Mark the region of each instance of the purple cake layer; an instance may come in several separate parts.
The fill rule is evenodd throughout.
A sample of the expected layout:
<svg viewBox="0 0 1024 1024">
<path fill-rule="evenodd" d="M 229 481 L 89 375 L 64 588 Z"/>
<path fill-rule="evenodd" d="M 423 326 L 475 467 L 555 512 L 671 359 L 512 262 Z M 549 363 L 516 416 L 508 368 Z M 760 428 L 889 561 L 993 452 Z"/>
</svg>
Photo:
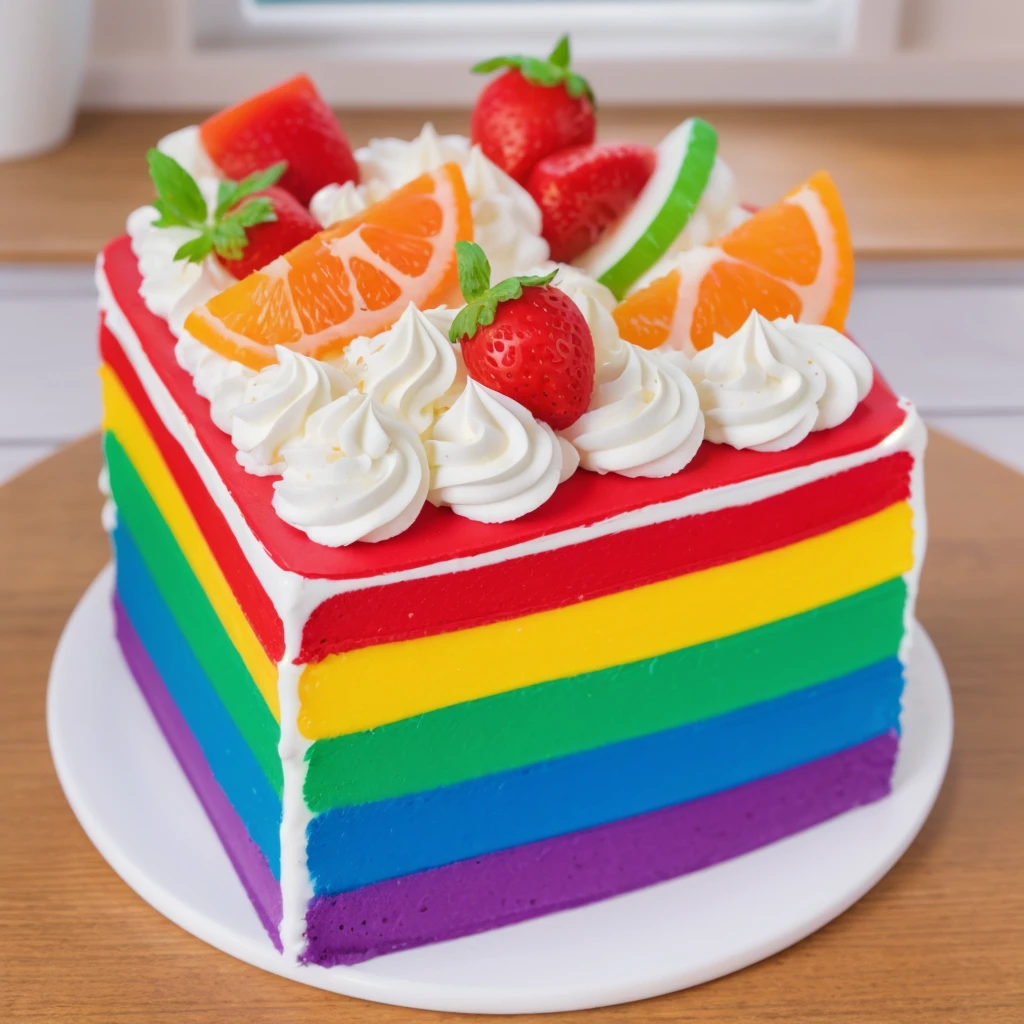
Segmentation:
<svg viewBox="0 0 1024 1024">
<path fill-rule="evenodd" d="M 126 661 L 159 726 L 206 812 L 262 924 L 276 947 L 281 950 L 279 931 L 282 915 L 282 903 L 280 889 L 263 854 L 249 836 L 247 830 L 215 778 L 198 744 L 134 629 L 119 597 L 115 595 L 113 602 L 116 622 L 116 635 Z"/>
<path fill-rule="evenodd" d="M 386 953 L 463 936 L 593 902 L 683 875 L 740 855 L 888 795 L 899 741 L 895 731 L 830 756 L 724 792 L 603 826 L 505 850 L 482 857 L 312 900 L 308 909 L 306 962 L 324 965 L 353 964 Z"/>
</svg>

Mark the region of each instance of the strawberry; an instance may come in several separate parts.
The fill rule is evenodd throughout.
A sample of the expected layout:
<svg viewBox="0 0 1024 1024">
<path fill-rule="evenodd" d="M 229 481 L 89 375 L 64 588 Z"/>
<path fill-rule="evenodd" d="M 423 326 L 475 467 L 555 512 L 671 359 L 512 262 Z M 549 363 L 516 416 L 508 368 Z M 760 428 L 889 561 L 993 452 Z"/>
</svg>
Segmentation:
<svg viewBox="0 0 1024 1024">
<path fill-rule="evenodd" d="M 595 357 L 593 341 L 587 321 L 571 298 L 550 284 L 557 271 L 542 277 L 512 277 L 490 288 L 490 267 L 482 249 L 473 242 L 456 242 L 460 285 L 468 305 L 457 314 L 449 334 L 451 342 L 461 342 L 461 352 L 469 375 L 476 381 L 519 402 L 536 417 L 559 431 L 572 425 L 588 408 L 594 383 Z"/>
<path fill-rule="evenodd" d="M 656 153 L 650 146 L 631 144 L 611 144 L 573 147 L 546 156 L 535 165 L 528 179 L 527 188 L 543 213 L 543 236 L 549 243 L 552 261 L 569 262 L 596 243 L 608 227 L 620 219 L 632 205 L 652 174 L 656 164 Z"/>
<path fill-rule="evenodd" d="M 153 226 L 160 228 L 187 228 L 196 235 L 176 250 L 174 259 L 199 263 L 214 253 L 234 276 L 240 279 L 271 262 L 318 232 L 320 225 L 293 195 L 274 184 L 285 173 L 286 165 L 282 162 L 237 182 L 227 180 L 219 182 L 216 206 L 211 211 L 197 183 L 176 160 L 152 148 L 147 155 L 151 175 L 158 197 L 153 204 L 159 215 Z"/>
<path fill-rule="evenodd" d="M 359 172 L 351 147 L 340 125 L 308 76 L 298 76 L 210 117 L 200 127 L 201 141 L 212 161 L 227 177 L 239 179 L 282 160 L 287 161 L 288 169 L 279 184 L 307 206 L 314 193 L 327 184 L 358 181 Z"/>
<path fill-rule="evenodd" d="M 594 95 L 586 80 L 570 69 L 569 38 L 563 35 L 547 60 L 520 56 L 495 57 L 472 67 L 473 73 L 488 73 L 503 67 L 509 69 L 485 87 L 476 101 L 471 120 L 472 141 L 480 145 L 484 155 L 523 185 L 534 165 L 545 156 L 567 147 L 592 143 L 595 136 Z"/>
<path fill-rule="evenodd" d="M 320 231 L 321 226 L 303 205 L 289 192 L 278 186 L 272 186 L 253 194 L 254 198 L 263 197 L 269 200 L 275 216 L 274 220 L 257 223 L 246 229 L 247 243 L 238 259 L 221 259 L 225 266 L 233 276 L 241 280 L 254 271 L 264 267 Z M 243 200 L 241 204 L 231 208 L 236 213 L 247 200 Z"/>
</svg>

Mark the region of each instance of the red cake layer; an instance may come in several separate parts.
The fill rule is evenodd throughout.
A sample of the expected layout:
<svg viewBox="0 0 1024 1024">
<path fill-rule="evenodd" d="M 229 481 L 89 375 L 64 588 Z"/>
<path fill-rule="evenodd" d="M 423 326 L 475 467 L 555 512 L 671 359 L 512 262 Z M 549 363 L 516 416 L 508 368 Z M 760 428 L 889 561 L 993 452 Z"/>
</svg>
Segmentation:
<svg viewBox="0 0 1024 1024">
<path fill-rule="evenodd" d="M 631 479 L 580 472 L 558 490 L 553 498 L 537 511 L 514 522 L 499 525 L 475 523 L 428 504 L 412 528 L 386 543 L 333 549 L 318 545 L 278 517 L 272 508 L 273 478 L 249 475 L 238 465 L 230 439 L 210 421 L 208 402 L 196 393 L 189 375 L 175 362 L 174 339 L 165 322 L 148 312 L 139 294 L 140 276 L 128 238 L 122 237 L 109 244 L 104 255 L 106 272 L 115 299 L 133 327 L 151 364 L 186 416 L 255 536 L 279 566 L 310 578 L 353 579 L 401 571 L 448 559 L 467 557 L 602 520 L 643 507 L 867 449 L 879 443 L 903 422 L 905 414 L 893 393 L 876 373 L 874 389 L 846 423 L 832 430 L 816 433 L 794 448 L 779 453 L 758 453 L 705 444 L 684 472 L 661 480 Z M 206 491 L 195 473 L 181 476 L 178 483 L 191 507 L 196 510 L 204 501 L 195 488 Z M 210 545 L 220 559 L 217 545 Z"/>
<path fill-rule="evenodd" d="M 158 448 L 245 616 L 270 659 L 276 663 L 283 657 L 285 646 L 283 623 L 222 513 L 211 496 L 189 456 L 164 425 L 152 404 L 131 364 L 117 340 L 101 318 L 99 344 L 101 358 L 115 373 L 145 424 Z"/>
<path fill-rule="evenodd" d="M 789 545 L 855 521 L 909 498 L 912 455 L 900 452 L 760 501 L 661 523 L 459 573 L 457 587 L 444 575 L 404 581 L 340 594 L 325 601 L 311 614 L 304 628 L 299 662 L 317 662 L 331 653 L 462 629 L 556 608 L 719 565 Z"/>
</svg>

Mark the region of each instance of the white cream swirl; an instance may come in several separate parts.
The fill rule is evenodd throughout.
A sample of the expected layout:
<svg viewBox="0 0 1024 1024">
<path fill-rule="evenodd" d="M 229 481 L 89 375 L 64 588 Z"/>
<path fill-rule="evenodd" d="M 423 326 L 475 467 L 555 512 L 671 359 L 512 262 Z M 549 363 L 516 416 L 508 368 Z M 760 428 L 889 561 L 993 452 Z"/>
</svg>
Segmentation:
<svg viewBox="0 0 1024 1024">
<path fill-rule="evenodd" d="M 552 285 L 568 295 L 583 310 L 583 297 L 588 296 L 601 306 L 610 312 L 614 311 L 617 301 L 612 291 L 580 268 L 569 264 L 548 261 L 527 271 L 530 276 L 543 276 L 553 271 L 557 272 Z"/>
<path fill-rule="evenodd" d="M 821 430 L 838 426 L 852 415 L 856 407 L 870 392 L 873 382 L 873 367 L 867 355 L 853 342 L 839 331 L 823 325 L 795 323 L 792 317 L 774 320 L 774 325 L 821 367 L 826 379 L 825 392 L 818 401 L 818 415 L 813 430 Z"/>
<path fill-rule="evenodd" d="M 187 332 L 183 332 L 176 343 L 175 354 L 178 364 L 192 376 L 196 392 L 210 402 L 211 419 L 220 430 L 230 434 L 232 430 L 232 413 L 242 403 L 248 381 L 256 376 L 256 372 L 243 364 L 226 358 L 195 339 Z"/>
<path fill-rule="evenodd" d="M 223 177 L 211 159 L 202 144 L 199 125 L 189 125 L 165 136 L 157 142 L 156 147 L 159 151 L 171 157 L 181 165 L 194 179 Z"/>
<path fill-rule="evenodd" d="M 578 293 L 576 300 L 591 329 L 596 355 L 595 384 L 588 411 L 561 434 L 577 448 L 583 468 L 602 474 L 612 472 L 629 477 L 663 477 L 679 472 L 693 459 L 704 437 L 704 421 L 695 389 L 681 367 L 657 353 L 649 352 L 622 340 L 610 312 L 587 293 Z"/>
<path fill-rule="evenodd" d="M 819 416 L 818 403 L 826 392 L 827 378 L 819 363 L 808 354 L 807 348 L 790 340 L 783 331 L 753 310 L 744 325 L 728 338 L 716 336 L 712 345 L 697 353 L 690 362 L 687 371 L 696 388 L 706 420 L 705 439 L 740 449 L 778 451 L 797 445 L 815 426 Z"/>
<path fill-rule="evenodd" d="M 310 208 L 315 218 L 325 227 L 352 216 L 397 188 L 447 162 L 456 162 L 463 170 L 472 210 L 475 240 L 484 250 L 491 264 L 493 281 L 523 273 L 527 267 L 547 259 L 549 249 L 541 234 L 541 212 L 527 191 L 488 159 L 464 137 L 456 135 L 440 136 L 428 122 L 417 138 L 411 141 L 389 138 L 373 140 L 355 153 L 360 170 L 360 185 L 327 185 L 312 198 Z"/>
<path fill-rule="evenodd" d="M 425 433 L 434 421 L 435 405 L 453 384 L 457 373 L 456 357 L 451 343 L 438 329 L 429 317 L 410 304 L 392 328 L 372 338 L 357 338 L 346 347 L 341 364 L 361 392 L 368 394 L 388 412 L 410 424 L 420 434 Z"/>
<path fill-rule="evenodd" d="M 284 444 L 302 433 L 309 416 L 352 388 L 352 382 L 336 367 L 300 354 L 281 346 L 275 346 L 278 362 L 266 367 L 247 381 L 241 403 L 234 409 L 231 426 L 232 441 L 237 450 L 236 458 L 246 471 L 255 475 L 275 475 L 283 472 L 284 466 L 280 449 Z"/>
<path fill-rule="evenodd" d="M 357 541 L 380 542 L 404 532 L 415 521 L 426 499 L 430 475 L 423 443 L 412 427 L 390 416 L 368 396 L 352 391 L 316 411 L 307 419 L 303 438 L 294 440 L 281 449 L 285 468 L 281 480 L 274 483 L 273 507 L 283 520 L 306 533 L 314 542 L 331 547 L 347 546 Z"/>
<path fill-rule="evenodd" d="M 498 523 L 517 519 L 535 510 L 551 497 L 561 480 L 569 478 L 578 460 L 566 452 L 549 425 L 537 421 L 523 405 L 470 379 L 454 405 L 438 419 L 426 448 L 431 474 L 429 500 L 436 505 L 448 505 L 460 516 L 486 523 Z"/>
<path fill-rule="evenodd" d="M 152 206 L 144 206 L 129 214 L 126 226 L 142 279 L 140 293 L 149 311 L 166 320 L 174 336 L 180 335 L 185 320 L 191 311 L 236 282 L 234 277 L 211 255 L 198 264 L 174 259 L 174 255 L 182 245 L 198 236 L 198 232 L 184 227 L 156 228 L 153 223 L 159 219 L 159 212 Z M 215 206 L 218 183 L 214 178 L 200 178 L 198 183 L 210 210 Z"/>
</svg>

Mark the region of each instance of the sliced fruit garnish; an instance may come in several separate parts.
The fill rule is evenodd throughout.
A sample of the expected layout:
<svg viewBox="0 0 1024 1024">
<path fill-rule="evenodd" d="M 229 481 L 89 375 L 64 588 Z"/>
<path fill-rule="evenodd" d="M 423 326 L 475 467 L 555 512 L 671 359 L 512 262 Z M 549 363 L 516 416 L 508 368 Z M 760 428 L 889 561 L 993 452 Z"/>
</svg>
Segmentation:
<svg viewBox="0 0 1024 1024">
<path fill-rule="evenodd" d="M 459 298 L 455 242 L 472 239 L 473 227 L 469 198 L 459 165 L 450 163 L 419 177 L 351 219 L 337 223 L 221 293 L 189 315 L 184 328 L 207 347 L 257 370 L 276 361 L 274 346 L 280 344 L 309 356 L 320 357 L 339 351 L 356 336 L 373 336 L 393 325 L 411 302 L 424 310 Z"/>
<path fill-rule="evenodd" d="M 700 201 L 714 165 L 717 151 L 717 134 L 712 126 L 699 119 L 692 118 L 685 121 L 666 136 L 658 146 L 656 168 L 632 208 L 620 222 L 608 231 L 603 239 L 580 259 L 579 264 L 621 299 L 635 282 L 664 256 L 683 230 Z"/>
<path fill-rule="evenodd" d="M 797 321 L 843 329 L 850 302 L 854 277 L 854 258 L 845 212 L 832 179 L 826 172 L 818 172 L 779 202 L 760 211 L 712 244 L 676 256 L 672 270 L 627 298 L 614 311 L 622 337 L 645 348 L 669 347 L 691 354 L 712 344 L 716 333 L 727 337 L 740 328 L 754 308 L 768 319 L 792 315 Z"/>
<path fill-rule="evenodd" d="M 282 160 L 287 162 L 287 170 L 279 184 L 304 204 L 308 204 L 314 193 L 327 184 L 358 180 L 358 168 L 348 140 L 337 119 L 308 76 L 302 74 L 213 115 L 200 126 L 200 136 L 203 146 L 213 163 L 229 178 L 239 179 Z"/>
</svg>

